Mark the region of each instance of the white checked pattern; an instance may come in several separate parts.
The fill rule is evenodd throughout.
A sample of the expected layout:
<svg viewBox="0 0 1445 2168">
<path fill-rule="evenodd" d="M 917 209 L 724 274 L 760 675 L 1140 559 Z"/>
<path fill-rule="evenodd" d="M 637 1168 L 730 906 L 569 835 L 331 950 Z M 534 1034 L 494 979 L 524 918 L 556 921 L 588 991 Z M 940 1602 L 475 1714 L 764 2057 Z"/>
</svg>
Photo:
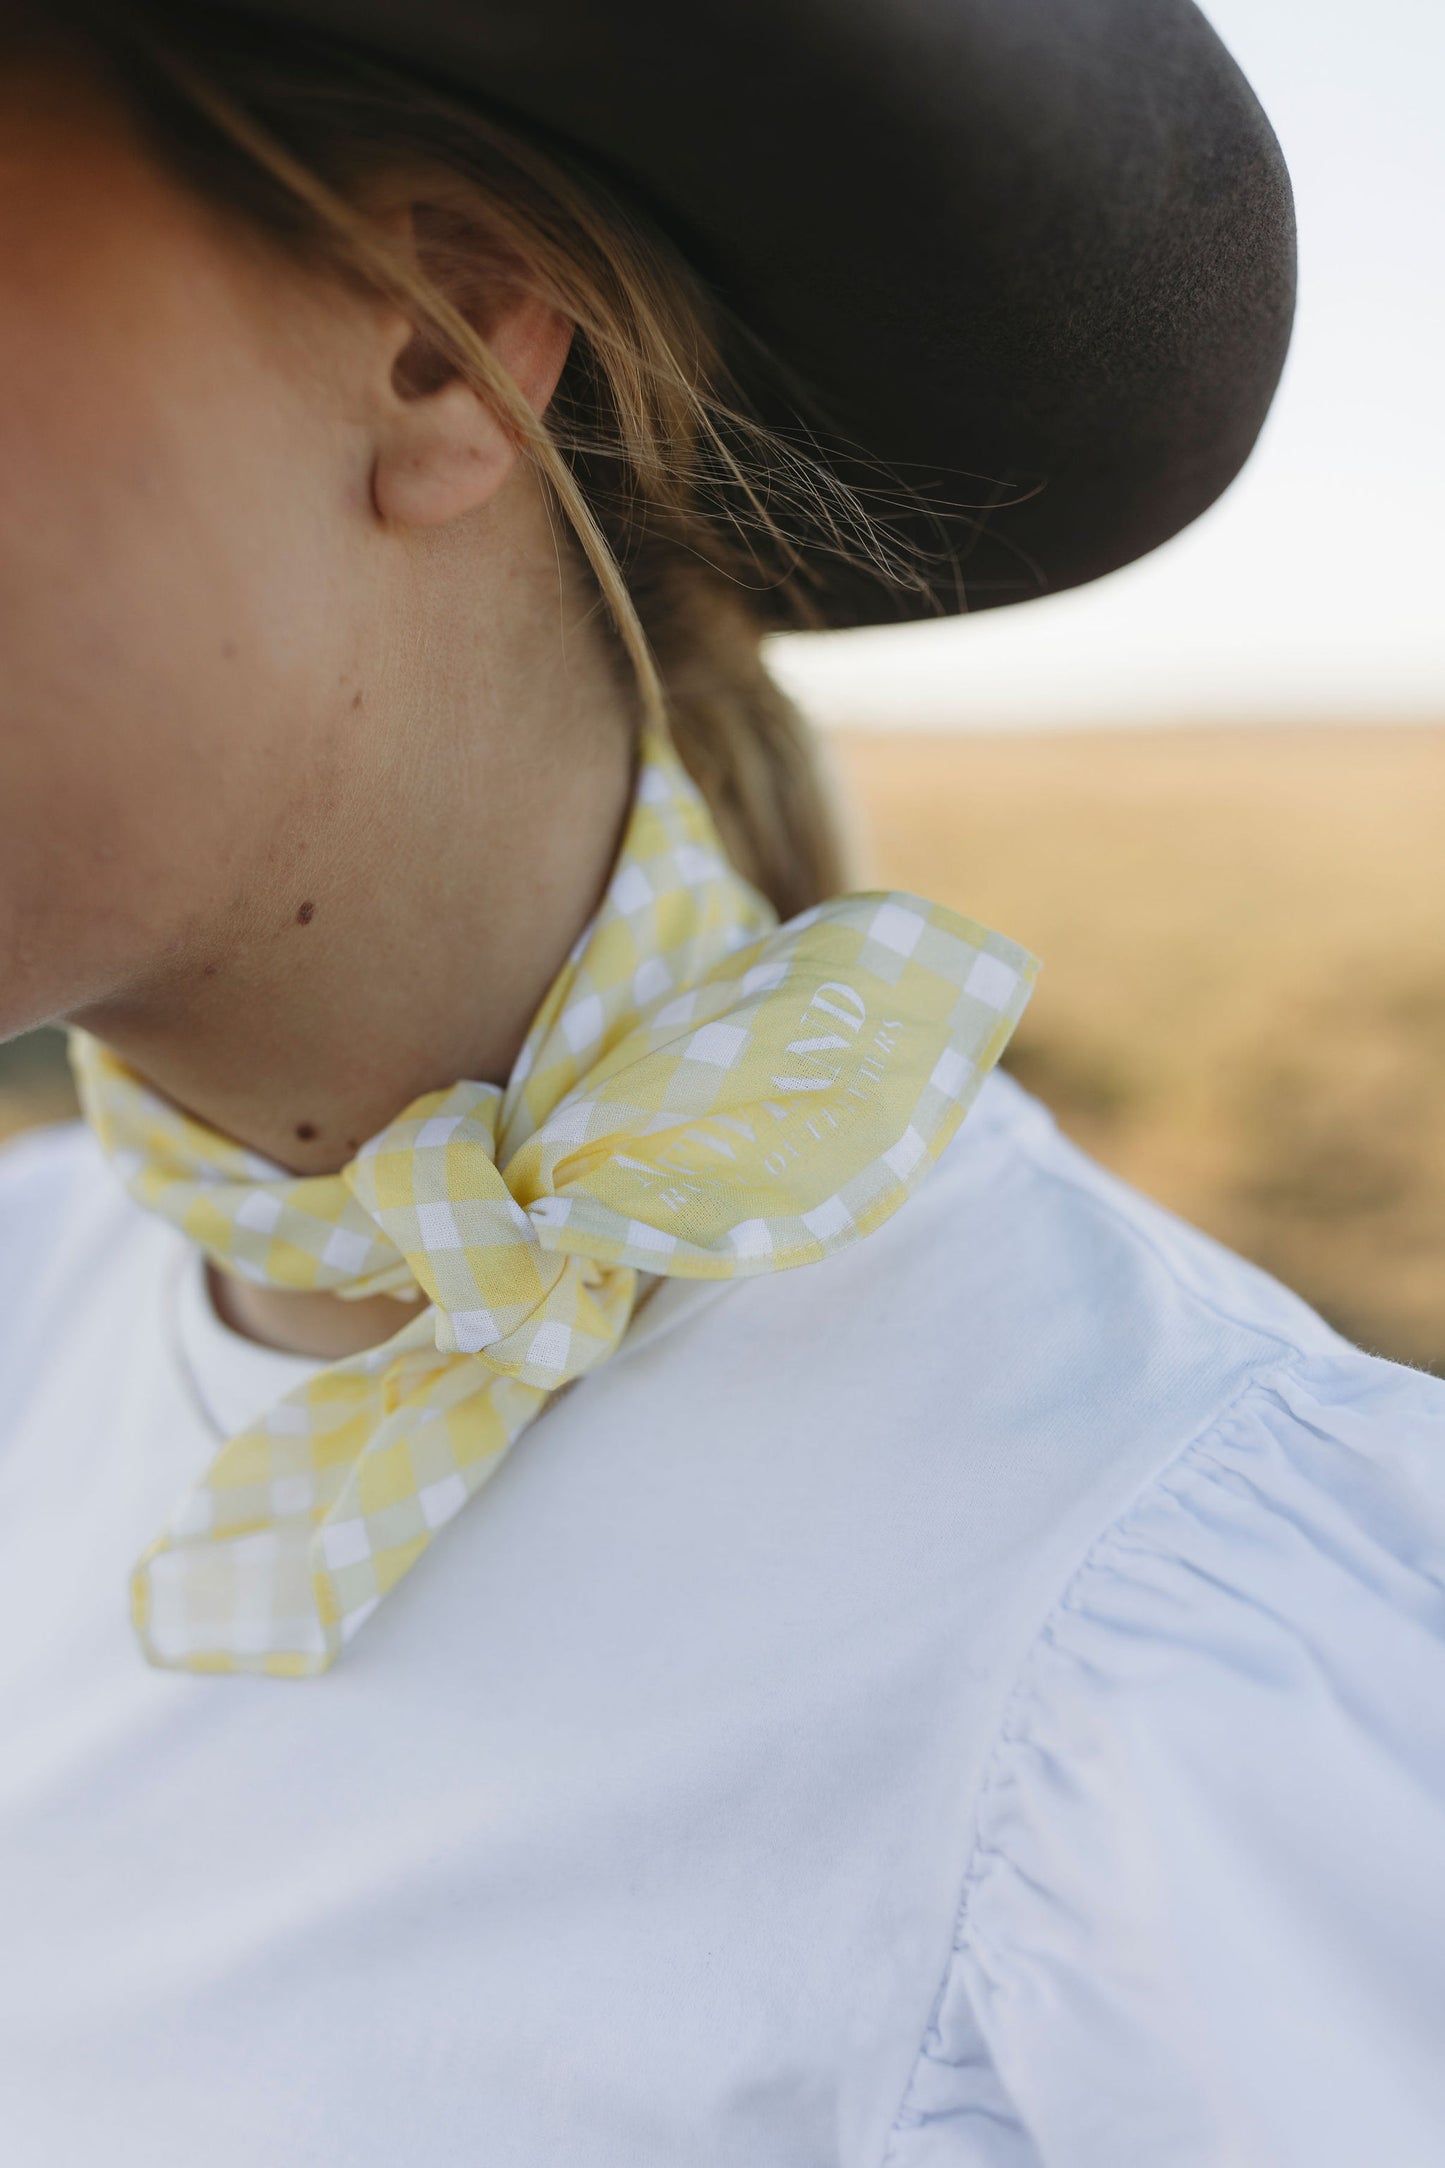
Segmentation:
<svg viewBox="0 0 1445 2168">
<path fill-rule="evenodd" d="M 803 1265 L 867 1234 L 899 1207 L 954 1131 L 1028 1001 L 1039 961 L 1007 938 L 914 896 L 860 894 L 818 906 L 779 928 L 764 901 L 730 868 L 704 803 L 668 744 L 648 738 L 627 833 L 606 896 L 542 1004 L 506 1089 L 464 1081 L 416 1100 L 335 1175 L 299 1179 L 181 1113 L 91 1037 L 72 1033 L 71 1052 L 86 1115 L 135 1197 L 174 1221 L 226 1269 L 279 1286 L 427 1298 L 384 1345 L 326 1368 L 227 1444 L 134 1569 L 131 1607 L 143 1649 L 157 1665 L 295 1676 L 324 1670 L 433 1539 L 477 1491 L 552 1392 L 608 1357 L 627 1328 L 639 1271 L 718 1278 Z"/>
</svg>

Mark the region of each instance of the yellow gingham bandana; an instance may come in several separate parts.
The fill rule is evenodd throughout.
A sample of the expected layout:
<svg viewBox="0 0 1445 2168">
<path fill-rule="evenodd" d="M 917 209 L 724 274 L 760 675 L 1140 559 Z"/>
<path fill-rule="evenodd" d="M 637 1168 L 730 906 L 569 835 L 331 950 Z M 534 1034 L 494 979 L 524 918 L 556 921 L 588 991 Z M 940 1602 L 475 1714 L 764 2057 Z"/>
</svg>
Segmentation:
<svg viewBox="0 0 1445 2168">
<path fill-rule="evenodd" d="M 554 1392 L 607 1358 L 626 1332 L 642 1274 L 724 1279 L 812 1262 L 872 1231 L 898 1208 L 951 1137 L 1026 1006 L 1040 961 L 1005 936 L 907 894 L 851 894 L 778 925 L 768 904 L 729 866 L 708 809 L 667 741 L 648 735 L 622 849 L 602 903 L 543 1002 L 505 1089 L 469 1081 L 419 1097 L 336 1174 L 298 1178 L 179 1111 L 94 1038 L 73 1031 L 70 1048 L 85 1113 L 137 1202 L 168 1217 L 226 1271 L 284 1288 L 426 1296 L 428 1304 L 383 1345 L 327 1366 L 226 1444 L 135 1566 L 133 1621 L 147 1658 L 161 1667 L 292 1676 L 320 1673 L 490 1474 Z"/>
</svg>

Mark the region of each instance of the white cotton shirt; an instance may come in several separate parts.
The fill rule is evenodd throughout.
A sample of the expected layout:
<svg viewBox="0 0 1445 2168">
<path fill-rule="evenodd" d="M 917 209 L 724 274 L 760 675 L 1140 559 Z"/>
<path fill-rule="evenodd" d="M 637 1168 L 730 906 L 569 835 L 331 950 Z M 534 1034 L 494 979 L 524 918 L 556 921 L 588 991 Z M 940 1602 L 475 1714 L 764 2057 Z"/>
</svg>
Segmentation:
<svg viewBox="0 0 1445 2168">
<path fill-rule="evenodd" d="M 1445 1382 L 1354 1349 L 1276 1282 L 1106 1174 L 1007 1075 L 995 1071 L 936 1172 L 883 1230 L 827 1262 L 770 1278 L 660 1286 L 612 1360 L 554 1403 L 325 1677 L 296 1682 L 149 1669 L 127 1618 L 129 1568 L 218 1444 L 312 1367 L 237 1339 L 216 1321 L 185 1239 L 128 1202 L 84 1130 L 62 1126 L 0 1154 L 0 2148 L 15 2168 L 993 2168 L 1439 2168 L 1445 2142 Z"/>
</svg>

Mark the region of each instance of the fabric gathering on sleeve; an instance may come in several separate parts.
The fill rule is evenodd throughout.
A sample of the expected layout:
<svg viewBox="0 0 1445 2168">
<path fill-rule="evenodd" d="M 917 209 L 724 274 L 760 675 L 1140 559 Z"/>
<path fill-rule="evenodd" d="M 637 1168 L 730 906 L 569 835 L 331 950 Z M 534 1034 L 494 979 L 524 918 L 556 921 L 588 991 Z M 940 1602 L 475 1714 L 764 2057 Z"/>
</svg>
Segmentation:
<svg viewBox="0 0 1445 2168">
<path fill-rule="evenodd" d="M 1344 1347 L 1301 1356 L 1253 1383 L 1097 1540 L 1038 1635 L 1015 1687 L 984 1784 L 950 1963 L 885 2159 L 891 2168 L 1437 2168 L 1445 2147 L 1445 1381 Z"/>
</svg>

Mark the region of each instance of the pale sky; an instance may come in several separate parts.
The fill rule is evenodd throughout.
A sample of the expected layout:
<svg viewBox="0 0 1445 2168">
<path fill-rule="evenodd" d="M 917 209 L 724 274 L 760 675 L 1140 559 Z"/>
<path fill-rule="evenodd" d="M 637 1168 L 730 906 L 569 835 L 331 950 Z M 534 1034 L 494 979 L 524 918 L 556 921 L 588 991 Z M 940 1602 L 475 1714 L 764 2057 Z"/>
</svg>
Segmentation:
<svg viewBox="0 0 1445 2168">
<path fill-rule="evenodd" d="M 1280 138 L 1294 182 L 1300 233 L 1300 300 L 1284 378 L 1254 456 L 1224 498 L 1188 530 L 1145 560 L 1083 590 L 955 622 L 771 642 L 773 667 L 820 722 L 952 728 L 1286 720 L 1445 721 L 1445 241 L 1445 0 L 1206 0 L 1206 12 L 1258 92 Z"/>
</svg>

